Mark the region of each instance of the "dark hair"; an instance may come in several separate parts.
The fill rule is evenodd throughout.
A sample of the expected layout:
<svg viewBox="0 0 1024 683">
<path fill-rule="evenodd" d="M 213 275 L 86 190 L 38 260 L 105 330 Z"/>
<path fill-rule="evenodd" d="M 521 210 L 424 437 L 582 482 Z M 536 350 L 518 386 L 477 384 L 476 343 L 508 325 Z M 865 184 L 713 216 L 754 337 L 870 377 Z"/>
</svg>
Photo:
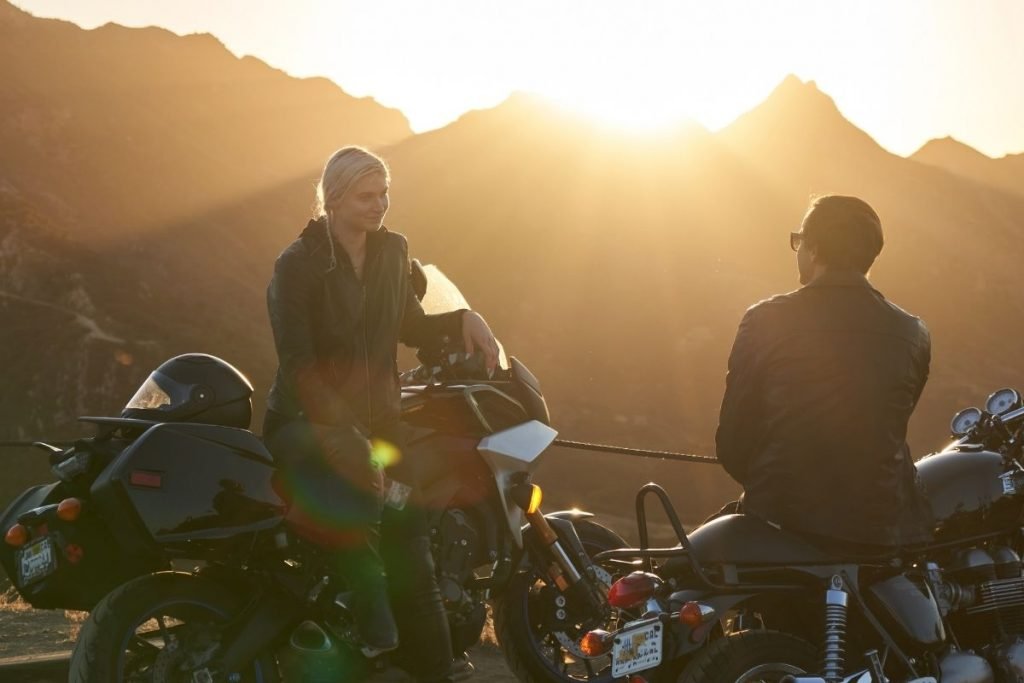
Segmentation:
<svg viewBox="0 0 1024 683">
<path fill-rule="evenodd" d="M 864 201 L 853 196 L 828 195 L 814 198 L 803 220 L 802 227 L 804 238 L 809 246 L 815 248 L 818 260 L 829 268 L 853 269 L 866 274 L 883 247 L 883 234 L 878 214 Z"/>
</svg>

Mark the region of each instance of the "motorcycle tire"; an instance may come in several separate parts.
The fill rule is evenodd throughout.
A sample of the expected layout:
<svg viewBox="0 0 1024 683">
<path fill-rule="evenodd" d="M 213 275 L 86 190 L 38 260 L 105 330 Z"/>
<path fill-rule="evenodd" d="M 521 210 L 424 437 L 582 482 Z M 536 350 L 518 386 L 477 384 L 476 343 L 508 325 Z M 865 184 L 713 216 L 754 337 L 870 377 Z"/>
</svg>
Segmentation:
<svg viewBox="0 0 1024 683">
<path fill-rule="evenodd" d="M 92 611 L 80 631 L 71 659 L 69 675 L 69 683 L 113 683 L 128 680 L 164 681 L 181 680 L 181 672 L 175 670 L 189 653 L 188 642 L 207 624 L 217 625 L 227 622 L 242 606 L 243 598 L 221 584 L 185 573 L 168 571 L 142 576 L 125 583 L 104 597 Z M 265 655 L 253 661 L 240 680 L 249 683 L 277 683 L 281 680 L 274 655 Z M 151 629 L 156 619 L 163 619 L 158 630 Z M 150 631 L 136 632 L 147 624 L 151 624 Z M 126 676 L 126 669 L 134 669 L 131 677 Z M 168 618 L 172 624 L 165 631 Z"/>
<path fill-rule="evenodd" d="M 588 665 L 584 666 L 582 672 L 570 672 L 567 666 L 560 666 L 543 652 L 544 642 L 555 634 L 539 632 L 540 621 L 536 614 L 531 614 L 531 603 L 535 604 L 532 594 L 537 584 L 536 574 L 527 573 L 515 577 L 495 605 L 494 627 L 496 635 L 510 669 L 522 683 L 554 683 L 577 680 L 584 680 L 593 683 L 609 683 L 612 679 L 609 666 L 595 671 Z M 573 522 L 583 546 L 590 557 L 604 550 L 627 547 L 626 541 L 613 531 L 595 522 L 586 519 Z M 556 648 L 552 654 L 560 652 Z"/>
<path fill-rule="evenodd" d="M 747 630 L 733 633 L 713 641 L 703 650 L 693 656 L 677 679 L 677 683 L 760 683 L 777 682 L 785 676 L 805 674 L 815 669 L 819 663 L 817 650 L 808 642 L 795 636 L 772 630 Z"/>
</svg>

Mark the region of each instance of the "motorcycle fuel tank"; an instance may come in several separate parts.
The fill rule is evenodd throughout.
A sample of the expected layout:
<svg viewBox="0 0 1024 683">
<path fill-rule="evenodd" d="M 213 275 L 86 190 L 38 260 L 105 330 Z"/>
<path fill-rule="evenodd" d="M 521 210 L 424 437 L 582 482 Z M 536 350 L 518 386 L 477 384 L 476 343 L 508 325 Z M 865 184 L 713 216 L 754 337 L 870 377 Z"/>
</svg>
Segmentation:
<svg viewBox="0 0 1024 683">
<path fill-rule="evenodd" d="M 916 463 L 920 483 L 930 505 L 933 516 L 936 540 L 940 542 L 975 536 L 1014 528 L 1019 525 L 1024 504 L 1024 475 L 1012 468 L 1007 466 L 1002 455 L 975 447 L 961 446 L 956 449 L 946 450 L 926 457 Z"/>
<path fill-rule="evenodd" d="M 93 498 L 122 540 L 134 542 L 142 551 L 152 544 L 228 538 L 242 532 L 270 528 L 281 521 L 285 504 L 272 487 L 273 460 L 258 438 L 246 430 L 209 425 L 168 423 L 153 426 L 119 456 L 92 486 Z"/>
</svg>

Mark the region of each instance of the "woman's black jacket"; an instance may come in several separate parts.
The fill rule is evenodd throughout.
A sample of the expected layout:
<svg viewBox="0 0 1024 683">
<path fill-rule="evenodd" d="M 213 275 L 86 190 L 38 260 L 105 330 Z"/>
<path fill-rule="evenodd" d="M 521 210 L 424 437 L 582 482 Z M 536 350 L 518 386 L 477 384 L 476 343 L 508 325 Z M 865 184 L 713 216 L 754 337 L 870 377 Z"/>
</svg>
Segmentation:
<svg viewBox="0 0 1024 683">
<path fill-rule="evenodd" d="M 382 228 L 368 235 L 362 282 L 357 277 L 346 252 L 336 241 L 332 247 L 325 219 L 311 220 L 300 236 L 279 255 L 267 293 L 267 303 L 280 365 L 268 398 L 268 408 L 286 417 L 304 417 L 310 421 L 330 425 L 353 425 L 366 436 L 397 421 L 400 414 L 400 390 L 396 357 L 398 341 L 416 348 L 445 336 L 460 338 L 462 311 L 433 315 L 425 314 L 411 287 L 408 247 L 405 237 Z"/>
</svg>

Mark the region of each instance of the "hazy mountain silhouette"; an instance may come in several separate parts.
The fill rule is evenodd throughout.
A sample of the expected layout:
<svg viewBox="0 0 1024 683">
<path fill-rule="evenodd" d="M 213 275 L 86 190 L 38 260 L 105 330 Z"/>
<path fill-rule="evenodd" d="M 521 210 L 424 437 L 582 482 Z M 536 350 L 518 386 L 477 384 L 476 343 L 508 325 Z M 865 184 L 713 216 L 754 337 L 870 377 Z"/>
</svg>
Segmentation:
<svg viewBox="0 0 1024 683">
<path fill-rule="evenodd" d="M 403 114 L 369 100 L 350 97 L 326 79 L 296 79 L 252 57 L 236 58 L 215 38 L 207 34 L 180 37 L 160 28 L 131 29 L 111 24 L 87 31 L 67 22 L 36 18 L 0 0 L 0 63 L 4 63 L 0 111 L 0 176 L 11 180 L 36 203 L 87 229 L 92 236 L 165 225 L 276 185 L 321 164 L 330 148 L 349 142 L 389 144 L 411 134 Z"/>
<path fill-rule="evenodd" d="M 912 427 L 916 453 L 941 446 L 951 413 L 1001 385 L 1024 386 L 1024 372 L 1008 364 L 1024 325 L 1022 304 L 1012 294 L 1023 249 L 1017 240 L 1024 199 L 886 151 L 850 122 L 815 85 L 789 77 L 762 103 L 717 135 L 689 124 L 666 136 L 629 135 L 598 126 L 529 96 L 517 95 L 493 109 L 471 112 L 443 129 L 409 137 L 404 122 L 378 128 L 384 109 L 348 98 L 328 82 L 294 80 L 252 59 L 236 60 L 213 39 L 110 26 L 87 32 L 62 22 L 39 20 L 0 3 L 0 56 L 17 67 L 0 78 L 0 283 L 0 353 L 16 362 L 0 401 L 0 439 L 71 429 L 72 414 L 115 411 L 154 364 L 173 353 L 200 350 L 222 355 L 251 375 L 262 400 L 276 365 L 262 298 L 275 255 L 303 228 L 322 160 L 334 147 L 353 141 L 381 147 L 393 170 L 391 228 L 409 235 L 414 256 L 440 265 L 488 319 L 511 353 L 523 359 L 542 379 L 557 426 L 566 437 L 711 453 L 728 352 L 743 310 L 760 298 L 797 287 L 795 263 L 787 242 L 813 192 L 861 194 L 879 210 L 888 243 L 872 276 L 876 287 L 929 323 L 936 343 L 932 378 Z M 667 484 L 689 519 L 708 512 L 737 489 L 716 468 L 558 451 L 543 470 L 558 502 L 600 503 L 626 511 L 635 486 L 651 478 Z M 35 59 L 11 62 L 10 36 Z M 368 124 L 357 132 L 355 111 L 366 110 Z M 54 35 L 61 39 L 51 58 L 44 47 Z"/>
<path fill-rule="evenodd" d="M 911 159 L 942 169 L 971 180 L 1019 195 L 1024 195 L 1024 154 L 1008 155 L 998 159 L 994 159 L 951 137 L 929 141 L 912 155 Z"/>
<path fill-rule="evenodd" d="M 717 135 L 698 132 L 669 141 L 623 136 L 589 136 L 585 126 L 555 124 L 557 117 L 535 109 L 526 117 L 515 99 L 491 111 L 477 112 L 444 129 L 407 140 L 390 151 L 396 190 L 391 223 L 409 233 L 415 248 L 446 264 L 513 350 L 533 364 L 545 380 L 560 427 L 569 435 L 711 452 L 727 353 L 743 310 L 758 299 L 799 286 L 786 234 L 797 227 L 811 193 L 839 192 L 864 196 L 880 211 L 889 242 L 874 271 L 874 284 L 896 301 L 927 320 L 936 338 L 932 380 L 911 429 L 917 453 L 942 445 L 951 413 L 1003 384 L 1022 385 L 1022 370 L 995 360 L 1014 356 L 1015 337 L 1004 333 L 1024 324 L 1022 305 L 999 295 L 987 301 L 984 293 L 1013 292 L 1021 249 L 1014 237 L 1024 204 L 1007 195 L 982 196 L 976 186 L 887 152 L 842 116 L 831 99 L 812 84 L 786 78 L 767 100 Z M 624 500 L 623 484 L 653 476 L 691 491 L 690 502 L 703 512 L 723 493 L 722 479 L 699 466 L 658 466 L 619 458 L 622 469 L 587 488 Z M 566 455 L 562 476 L 571 477 L 593 459 L 609 463 L 607 457 Z"/>
<path fill-rule="evenodd" d="M 37 18 L 0 0 L 0 223 L 0 347 L 6 390 L 0 394 L 0 439 L 76 434 L 75 415 L 117 412 L 145 374 L 167 355 L 209 349 L 249 368 L 261 368 L 273 354 L 261 298 L 279 242 L 267 228 L 293 224 L 311 206 L 311 189 L 327 153 L 344 143 L 386 144 L 411 134 L 403 114 L 365 99 L 352 98 L 326 79 L 295 79 L 253 58 L 237 59 L 210 35 L 180 37 L 158 28 L 130 29 L 110 24 L 87 32 L 68 22 Z M 298 178 L 304 192 L 268 203 L 266 192 Z M 263 381 L 270 371 L 252 372 Z"/>
</svg>

